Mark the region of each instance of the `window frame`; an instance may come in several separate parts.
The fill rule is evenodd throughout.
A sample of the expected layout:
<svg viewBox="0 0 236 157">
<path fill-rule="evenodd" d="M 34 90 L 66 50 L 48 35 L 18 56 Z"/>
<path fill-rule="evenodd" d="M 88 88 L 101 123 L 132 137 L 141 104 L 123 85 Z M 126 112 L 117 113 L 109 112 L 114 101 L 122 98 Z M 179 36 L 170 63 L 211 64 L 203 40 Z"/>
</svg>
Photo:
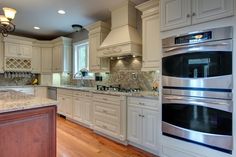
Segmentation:
<svg viewBox="0 0 236 157">
<path fill-rule="evenodd" d="M 87 68 L 85 69 L 89 70 L 89 41 L 87 40 L 82 40 L 84 41 L 74 42 L 73 45 L 73 79 L 81 79 L 90 80 L 94 80 L 95 78 L 95 77 L 94 73 L 88 73 L 88 76 L 82 78 L 82 77 L 77 75 L 75 76 L 76 73 L 78 73 L 78 71 L 75 71 L 76 67 L 75 63 L 76 65 L 75 56 L 77 52 L 78 54 L 77 49 L 77 47 L 85 45 L 87 45 L 87 55 L 86 53 L 87 61 Z"/>
</svg>

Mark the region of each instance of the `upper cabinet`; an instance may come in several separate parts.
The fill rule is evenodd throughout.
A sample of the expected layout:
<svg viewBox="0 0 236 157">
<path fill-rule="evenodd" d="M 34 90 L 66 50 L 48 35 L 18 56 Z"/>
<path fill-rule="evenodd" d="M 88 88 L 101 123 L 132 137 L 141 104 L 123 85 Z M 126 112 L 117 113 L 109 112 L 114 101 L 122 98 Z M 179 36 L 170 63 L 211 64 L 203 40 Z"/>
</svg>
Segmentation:
<svg viewBox="0 0 236 157">
<path fill-rule="evenodd" d="M 23 39 L 19 37 L 13 36 L 9 36 L 4 38 L 4 49 L 5 57 L 23 58 L 32 58 L 32 41 L 29 41 L 31 40 L 27 38 Z"/>
<path fill-rule="evenodd" d="M 138 10 L 142 11 L 142 37 L 142 42 L 143 48 L 142 52 L 143 60 L 142 67 L 142 71 L 147 71 L 156 70 L 160 67 L 161 53 L 161 47 L 160 30 L 160 26 L 159 7 L 159 1 L 157 0 L 151 0 L 149 1 L 144 3 L 136 7 Z"/>
<path fill-rule="evenodd" d="M 234 0 L 192 0 L 192 23 L 195 24 L 208 21 L 226 17 L 228 16 L 232 16 L 234 13 Z"/>
<path fill-rule="evenodd" d="M 41 49 L 39 45 L 36 46 L 36 45 L 33 46 L 32 57 L 32 73 L 41 73 Z"/>
<path fill-rule="evenodd" d="M 72 68 L 72 39 L 63 37 L 60 37 L 54 40 L 53 55 L 53 61 L 52 70 L 54 73 L 71 72 Z"/>
<path fill-rule="evenodd" d="M 218 19 L 234 15 L 234 1 L 232 0 L 161 0 L 161 30 L 164 31 L 182 27 L 200 23 Z"/>
<path fill-rule="evenodd" d="M 50 47 L 42 47 L 41 51 L 42 55 L 42 62 L 41 60 L 42 67 L 41 65 L 42 71 L 41 69 L 42 74 L 51 74 L 52 72 L 52 57 L 53 53 L 52 52 L 52 48 Z"/>
<path fill-rule="evenodd" d="M 110 25 L 107 24 L 103 22 L 100 21 L 85 28 L 89 31 L 89 71 L 94 72 L 108 72 L 110 68 L 109 59 L 107 58 L 99 58 L 98 49 L 108 34 L 110 30 Z"/>
</svg>

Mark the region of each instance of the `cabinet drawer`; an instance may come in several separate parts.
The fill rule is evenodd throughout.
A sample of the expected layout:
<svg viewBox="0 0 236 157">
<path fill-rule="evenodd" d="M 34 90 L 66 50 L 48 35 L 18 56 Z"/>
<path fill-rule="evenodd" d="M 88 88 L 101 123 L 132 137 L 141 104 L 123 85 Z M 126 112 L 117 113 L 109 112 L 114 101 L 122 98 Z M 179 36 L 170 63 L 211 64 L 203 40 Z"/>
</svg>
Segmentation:
<svg viewBox="0 0 236 157">
<path fill-rule="evenodd" d="M 57 90 L 58 94 L 63 95 L 71 95 L 72 97 L 73 91 L 71 90 L 63 89 L 59 89 Z"/>
<path fill-rule="evenodd" d="M 116 117 L 119 117 L 120 113 L 120 107 L 115 105 L 103 104 L 104 103 L 95 102 L 94 104 L 94 108 L 95 112 L 97 112 L 104 115 Z"/>
<path fill-rule="evenodd" d="M 119 134 L 119 130 L 120 130 L 118 125 L 111 124 L 103 121 L 99 119 L 96 119 L 95 117 L 94 121 L 94 125 L 99 128 L 105 131 L 108 131 L 114 133 Z"/>
<path fill-rule="evenodd" d="M 78 97 L 82 97 L 89 98 L 87 97 L 91 98 L 92 97 L 92 93 L 88 92 L 74 91 L 73 92 L 73 96 Z"/>
<path fill-rule="evenodd" d="M 120 96 L 116 96 L 101 94 L 95 94 L 93 95 L 93 99 L 95 102 L 99 101 L 97 102 L 102 102 L 107 103 L 120 105 Z"/>
<path fill-rule="evenodd" d="M 129 97 L 128 100 L 128 105 L 134 105 L 143 106 L 155 108 L 158 108 L 159 101 L 154 99 L 140 98 L 133 97 Z"/>
</svg>

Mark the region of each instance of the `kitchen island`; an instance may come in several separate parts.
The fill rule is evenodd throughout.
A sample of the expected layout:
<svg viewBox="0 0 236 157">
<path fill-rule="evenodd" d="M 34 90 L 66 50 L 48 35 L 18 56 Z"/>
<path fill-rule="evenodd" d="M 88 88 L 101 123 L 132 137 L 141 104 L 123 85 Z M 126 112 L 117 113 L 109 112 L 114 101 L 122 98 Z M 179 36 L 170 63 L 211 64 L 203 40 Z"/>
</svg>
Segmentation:
<svg viewBox="0 0 236 157">
<path fill-rule="evenodd" d="M 14 91 L 10 90 L 0 90 L 0 152 L 0 156 L 3 157 L 56 157 L 56 111 L 57 107 L 56 106 L 57 102 L 56 101 L 44 98 L 39 98 L 19 92 Z"/>
</svg>

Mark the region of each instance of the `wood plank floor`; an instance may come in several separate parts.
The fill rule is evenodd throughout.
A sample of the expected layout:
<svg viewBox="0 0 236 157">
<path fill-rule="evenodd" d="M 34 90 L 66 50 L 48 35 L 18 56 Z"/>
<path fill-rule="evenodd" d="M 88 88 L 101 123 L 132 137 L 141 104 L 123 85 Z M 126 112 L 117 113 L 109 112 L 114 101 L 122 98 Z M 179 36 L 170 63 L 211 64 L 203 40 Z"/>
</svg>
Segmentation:
<svg viewBox="0 0 236 157">
<path fill-rule="evenodd" d="M 120 144 L 114 142 L 96 134 L 91 130 L 66 120 L 62 118 L 58 117 L 57 122 L 57 157 L 156 157 L 156 156 L 131 146 L 127 146 L 127 147 Z"/>
</svg>

